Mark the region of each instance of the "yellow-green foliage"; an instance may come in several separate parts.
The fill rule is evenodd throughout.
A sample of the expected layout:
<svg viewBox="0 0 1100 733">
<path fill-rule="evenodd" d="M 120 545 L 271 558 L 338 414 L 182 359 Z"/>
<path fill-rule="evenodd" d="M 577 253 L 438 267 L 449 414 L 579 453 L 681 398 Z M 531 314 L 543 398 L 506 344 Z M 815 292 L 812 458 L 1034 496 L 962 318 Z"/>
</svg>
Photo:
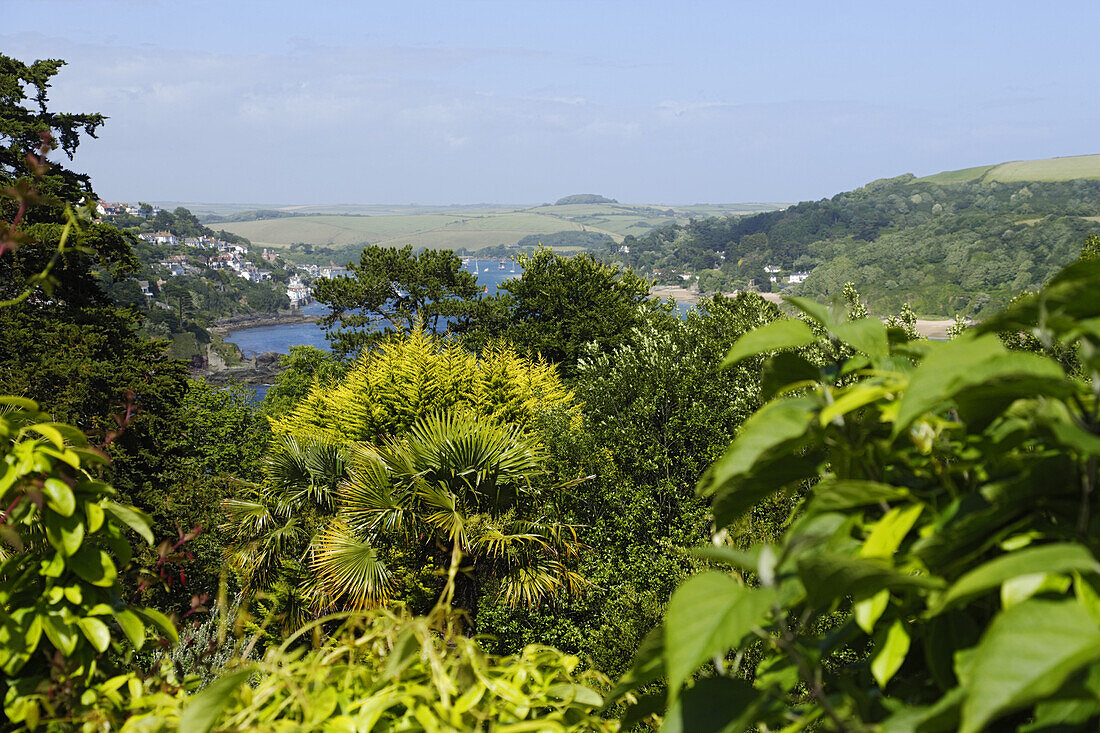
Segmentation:
<svg viewBox="0 0 1100 733">
<path fill-rule="evenodd" d="M 284 417 L 272 419 L 273 432 L 301 437 L 329 437 L 343 442 L 358 441 L 373 442 L 383 436 L 404 434 L 420 416 L 447 409 L 461 408 L 527 429 L 538 411 L 559 408 L 576 411 L 573 394 L 562 383 L 553 365 L 521 356 L 505 345 L 490 346 L 479 356 L 469 353 L 460 345 L 418 329 L 411 333 L 392 337 L 359 358 L 344 378 L 335 385 L 315 385 L 308 395 Z"/>
<path fill-rule="evenodd" d="M 561 733 L 620 730 L 618 721 L 599 715 L 603 700 L 598 690 L 607 686 L 607 680 L 595 672 L 578 672 L 579 659 L 548 647 L 529 646 L 517 654 L 504 657 L 486 654 L 475 640 L 456 632 L 452 612 L 438 607 L 429 617 L 412 617 L 399 611 L 378 610 L 359 616 L 317 649 L 306 651 L 289 643 L 269 651 L 259 663 L 239 660 L 202 692 L 190 696 L 182 691 L 142 695 L 103 717 L 128 717 L 122 731 L 349 731 L 436 731 L 443 733 L 474 731 L 553 731 Z"/>
</svg>

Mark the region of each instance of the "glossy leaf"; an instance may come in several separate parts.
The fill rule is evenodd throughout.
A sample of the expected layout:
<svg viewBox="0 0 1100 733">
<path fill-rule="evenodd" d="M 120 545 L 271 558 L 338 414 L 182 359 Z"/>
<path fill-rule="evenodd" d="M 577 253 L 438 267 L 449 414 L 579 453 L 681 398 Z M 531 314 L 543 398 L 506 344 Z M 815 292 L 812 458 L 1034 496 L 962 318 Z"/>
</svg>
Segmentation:
<svg viewBox="0 0 1100 733">
<path fill-rule="evenodd" d="M 883 517 L 876 522 L 860 550 L 860 557 L 877 558 L 888 558 L 894 555 L 900 545 L 915 523 L 924 508 L 922 504 L 914 504 L 904 508 L 896 507 L 887 512 Z"/>
<path fill-rule="evenodd" d="M 843 342 L 853 347 L 860 352 L 872 357 L 886 357 L 889 353 L 889 347 L 886 328 L 882 322 L 876 318 L 864 318 L 853 321 L 848 321 L 836 324 L 830 330 Z"/>
<path fill-rule="evenodd" d="M 809 602 L 816 607 L 826 607 L 836 600 L 849 596 L 857 601 L 871 596 L 886 588 L 925 588 L 936 587 L 941 581 L 931 577 L 907 574 L 893 569 L 885 561 L 877 559 L 849 557 L 844 555 L 824 554 L 800 559 L 798 563 L 799 575 L 806 589 Z"/>
<path fill-rule="evenodd" d="M 151 546 L 154 542 L 151 527 L 152 519 L 136 508 L 124 506 L 115 502 L 106 502 L 103 508 L 121 522 L 136 532 Z"/>
<path fill-rule="evenodd" d="M 900 668 L 904 661 L 910 647 L 910 637 L 904 623 L 898 618 L 888 629 L 881 640 L 876 645 L 875 654 L 871 664 L 871 670 L 874 677 L 879 686 L 884 688 Z"/>
<path fill-rule="evenodd" d="M 907 489 L 867 480 L 827 478 L 823 480 L 813 488 L 807 511 L 812 514 L 847 510 L 867 505 L 896 501 L 907 498 L 910 494 Z"/>
<path fill-rule="evenodd" d="M 723 367 L 729 367 L 744 359 L 771 351 L 798 348 L 812 343 L 817 340 L 810 328 L 802 321 L 794 319 L 781 319 L 758 327 L 747 333 L 737 341 L 727 354 L 721 365 Z"/>
<path fill-rule="evenodd" d="M 115 617 L 126 637 L 136 649 L 140 650 L 144 644 L 145 638 L 145 625 L 137 615 L 132 611 L 125 609 L 115 613 Z"/>
<path fill-rule="evenodd" d="M 109 645 L 111 639 L 110 632 L 106 625 L 98 619 L 93 617 L 78 619 L 77 624 L 83 634 L 92 644 L 95 649 L 101 653 L 105 651 Z"/>
<path fill-rule="evenodd" d="M 728 575 L 716 572 L 705 572 L 687 579 L 672 595 L 666 613 L 664 627 L 665 664 L 669 687 L 670 699 L 674 699 L 685 681 L 704 662 L 716 656 L 722 657 L 745 636 L 764 624 L 775 598 L 774 592 L 767 589 L 751 589 L 740 585 Z"/>
<path fill-rule="evenodd" d="M 787 449 L 805 435 L 811 424 L 815 403 L 811 398 L 800 398 L 776 400 L 764 406 L 743 424 L 736 438 L 727 451 L 708 471 L 700 481 L 698 489 L 702 495 L 713 495 L 732 481 L 751 472 L 757 463 L 776 450 Z"/>
<path fill-rule="evenodd" d="M 71 488 L 64 482 L 56 478 L 47 478 L 43 483 L 43 492 L 47 498 L 49 507 L 65 517 L 71 517 L 75 509 L 75 498 Z"/>
<path fill-rule="evenodd" d="M 1027 548 L 1001 556 L 978 567 L 962 576 L 949 588 L 932 612 L 939 613 L 954 605 L 998 587 L 1012 578 L 1039 573 L 1065 573 L 1076 571 L 1095 574 L 1100 572 L 1100 564 L 1084 546 L 1071 543 L 1058 543 Z"/>
<path fill-rule="evenodd" d="M 662 733 L 739 733 L 750 727 L 761 697 L 760 693 L 744 680 L 724 677 L 702 679 L 684 692 L 682 696 L 670 706 L 661 729 Z"/>
<path fill-rule="evenodd" d="M 145 618 L 150 624 L 154 626 L 167 638 L 173 643 L 178 643 L 178 633 L 175 626 L 167 616 L 155 609 L 147 607 L 140 609 L 135 609 L 138 615 Z"/>
<path fill-rule="evenodd" d="M 853 606 L 854 617 L 858 626 L 868 634 L 872 634 L 875 625 L 888 606 L 890 595 L 889 590 L 882 590 L 872 596 L 857 602 Z"/>
<path fill-rule="evenodd" d="M 992 334 L 973 338 L 964 337 L 941 345 L 930 352 L 911 377 L 909 385 L 901 398 L 894 426 L 894 436 L 905 430 L 915 419 L 966 392 L 972 399 L 980 386 L 991 397 L 1010 399 L 1015 396 L 1034 396 L 1038 394 L 1059 395 L 1067 394 L 1068 387 L 1063 370 L 1052 360 L 1031 353 L 1009 352 Z"/>
<path fill-rule="evenodd" d="M 96 586 L 103 587 L 111 587 L 116 582 L 117 572 L 113 560 L 105 551 L 92 547 L 86 547 L 70 558 L 70 567 L 81 579 Z"/>
<path fill-rule="evenodd" d="M 1089 613 L 1074 600 L 1053 601 L 1033 599 L 1019 604 L 998 615 L 983 636 L 970 659 L 965 680 L 966 698 L 963 704 L 960 730 L 964 733 L 976 733 L 987 728 L 996 718 L 1008 712 L 1029 706 L 1037 701 L 1056 694 L 1069 677 L 1087 665 L 1100 659 L 1100 629 Z"/>
</svg>

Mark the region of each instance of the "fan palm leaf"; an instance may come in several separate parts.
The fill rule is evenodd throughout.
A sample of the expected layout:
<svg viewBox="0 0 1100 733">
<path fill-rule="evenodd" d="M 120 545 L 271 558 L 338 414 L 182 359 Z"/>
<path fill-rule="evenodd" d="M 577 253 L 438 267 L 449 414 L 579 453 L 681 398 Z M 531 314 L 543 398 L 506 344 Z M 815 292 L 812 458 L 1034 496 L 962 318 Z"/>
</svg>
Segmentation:
<svg viewBox="0 0 1100 733">
<path fill-rule="evenodd" d="M 310 566 L 315 572 L 333 601 L 344 601 L 353 608 L 362 608 L 379 604 L 388 597 L 392 589 L 392 575 L 376 549 L 358 536 L 341 520 L 330 522 L 315 539 L 311 552 Z"/>
<path fill-rule="evenodd" d="M 402 484 L 395 484 L 385 462 L 376 450 L 360 446 L 353 451 L 353 460 L 346 479 L 341 485 L 339 491 L 342 517 L 353 530 L 365 534 L 403 531 L 412 517 L 411 506 L 412 497 Z"/>
</svg>

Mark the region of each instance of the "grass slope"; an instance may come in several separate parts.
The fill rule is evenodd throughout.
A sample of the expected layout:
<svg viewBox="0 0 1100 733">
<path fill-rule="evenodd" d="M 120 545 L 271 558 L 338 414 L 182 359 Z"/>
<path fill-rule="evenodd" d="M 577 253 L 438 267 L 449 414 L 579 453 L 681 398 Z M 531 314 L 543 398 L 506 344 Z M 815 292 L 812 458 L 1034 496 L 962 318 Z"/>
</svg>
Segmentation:
<svg viewBox="0 0 1100 733">
<path fill-rule="evenodd" d="M 267 247 L 284 247 L 300 242 L 321 246 L 343 247 L 370 244 L 456 249 L 462 247 L 472 250 L 517 242 L 526 236 L 568 231 L 590 231 L 604 233 L 619 241 L 627 234 L 639 235 L 666 224 L 717 215 L 744 214 L 783 208 L 785 204 L 761 203 L 757 204 L 702 205 L 681 207 L 617 204 L 585 204 L 515 208 L 487 206 L 475 207 L 453 207 L 385 206 L 279 207 L 299 215 L 291 217 L 220 223 L 211 225 L 245 237 L 255 245 Z"/>
<path fill-rule="evenodd" d="M 1014 161 L 995 165 L 981 166 L 953 171 L 948 171 L 917 179 L 915 181 L 946 184 L 976 181 L 989 182 L 1026 182 L 1030 181 L 1053 182 L 1081 179 L 1100 179 L 1100 154 L 1071 156 L 1025 161 Z"/>
</svg>

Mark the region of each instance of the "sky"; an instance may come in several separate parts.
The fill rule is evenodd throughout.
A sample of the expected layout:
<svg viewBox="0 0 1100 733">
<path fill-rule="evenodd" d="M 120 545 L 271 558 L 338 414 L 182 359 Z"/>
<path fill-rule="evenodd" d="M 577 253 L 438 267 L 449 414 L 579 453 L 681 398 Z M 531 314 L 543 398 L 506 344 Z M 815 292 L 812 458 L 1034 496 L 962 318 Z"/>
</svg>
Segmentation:
<svg viewBox="0 0 1100 733">
<path fill-rule="evenodd" d="M 772 2 L 500 0 L 403 1 L 7 0 L 0 29 L 0 52 L 18 59 L 59 58 L 67 60 L 50 93 L 55 111 L 105 113 L 110 119 L 97 138 L 82 143 L 73 167 L 88 172 L 98 193 L 107 200 L 290 204 L 406 204 L 539 203 L 575 193 L 596 193 L 633 203 L 683 204 L 813 200 L 909 171 L 918 175 L 1004 161 L 1100 152 L 1100 95 L 1096 94 L 1100 2 L 977 1 Z"/>
</svg>

